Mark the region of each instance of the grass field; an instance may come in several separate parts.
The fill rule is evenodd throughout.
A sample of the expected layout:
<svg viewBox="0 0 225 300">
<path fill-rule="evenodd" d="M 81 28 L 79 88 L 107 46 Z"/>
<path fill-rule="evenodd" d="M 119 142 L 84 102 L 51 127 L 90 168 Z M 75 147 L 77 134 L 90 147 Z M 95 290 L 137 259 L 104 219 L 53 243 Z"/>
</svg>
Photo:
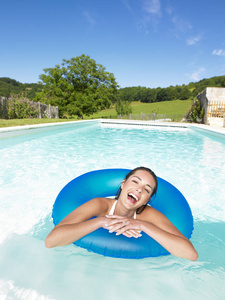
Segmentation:
<svg viewBox="0 0 225 300">
<path fill-rule="evenodd" d="M 173 101 L 166 101 L 164 102 L 150 103 L 132 102 L 131 107 L 132 105 L 132 113 L 137 115 L 142 113 L 147 114 L 151 114 L 155 113 L 157 114 L 178 115 L 183 116 L 190 108 L 193 100 L 175 100 Z M 0 127 L 6 127 L 17 126 L 28 125 L 39 124 L 59 122 L 73 121 L 78 120 L 77 118 L 69 119 L 48 119 L 20 119 L 6 120 L 0 119 Z M 118 118 L 118 117 L 114 107 L 109 109 L 103 110 L 88 117 L 84 117 L 84 119 L 112 118 Z"/>
<path fill-rule="evenodd" d="M 132 102 L 131 106 L 132 108 L 132 114 L 140 114 L 142 113 L 147 114 L 151 114 L 155 113 L 160 114 L 164 114 L 175 115 L 175 114 L 183 116 L 190 108 L 193 101 L 191 100 L 176 100 L 172 101 L 169 101 L 153 103 Z M 117 118 L 117 114 L 114 107 L 109 109 L 101 111 L 87 118 L 87 119 L 104 118 Z"/>
<path fill-rule="evenodd" d="M 173 101 L 169 101 L 153 103 L 150 104 L 146 103 L 135 102 L 132 106 L 132 113 L 137 114 L 143 113 L 150 114 L 154 113 L 161 114 L 175 114 L 184 115 L 189 109 L 190 108 L 193 101 L 191 100 L 175 100 Z"/>
</svg>

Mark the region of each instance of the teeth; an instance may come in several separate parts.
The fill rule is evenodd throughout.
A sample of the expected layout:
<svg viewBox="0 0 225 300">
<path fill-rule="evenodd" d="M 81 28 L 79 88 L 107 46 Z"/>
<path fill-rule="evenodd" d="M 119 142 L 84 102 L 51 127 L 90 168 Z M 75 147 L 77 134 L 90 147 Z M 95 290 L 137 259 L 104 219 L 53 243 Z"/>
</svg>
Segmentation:
<svg viewBox="0 0 225 300">
<path fill-rule="evenodd" d="M 133 197 L 136 201 L 138 201 L 138 197 L 132 193 L 129 193 L 128 195 Z"/>
</svg>

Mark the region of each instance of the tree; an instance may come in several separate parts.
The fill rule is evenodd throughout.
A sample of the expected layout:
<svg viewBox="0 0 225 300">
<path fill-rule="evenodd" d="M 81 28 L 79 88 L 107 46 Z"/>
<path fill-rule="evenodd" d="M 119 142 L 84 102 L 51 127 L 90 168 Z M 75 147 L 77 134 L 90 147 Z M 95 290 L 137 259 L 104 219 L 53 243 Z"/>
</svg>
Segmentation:
<svg viewBox="0 0 225 300">
<path fill-rule="evenodd" d="M 152 103 L 156 101 L 157 91 L 157 89 L 143 88 L 142 96 L 141 98 L 141 102 L 146 103 Z"/>
<path fill-rule="evenodd" d="M 156 102 L 167 101 L 172 100 L 172 99 L 171 95 L 170 90 L 169 88 L 162 88 L 160 89 L 159 90 L 157 94 L 156 101 Z"/>
<path fill-rule="evenodd" d="M 126 101 L 122 101 L 119 99 L 116 104 L 116 111 L 118 115 L 130 115 L 128 114 L 132 113 L 132 109 L 130 103 L 131 102 Z"/>
<path fill-rule="evenodd" d="M 119 98 L 123 101 L 129 101 L 127 102 L 137 101 L 137 96 L 136 96 L 138 88 L 139 87 L 126 87 L 128 88 L 123 88 L 119 89 Z"/>
<path fill-rule="evenodd" d="M 40 79 L 42 80 L 43 87 L 43 91 L 37 96 L 37 100 L 41 100 L 55 106 L 59 106 L 59 114 L 61 118 L 64 115 L 76 115 L 82 117 L 84 114 L 88 116 L 99 110 L 109 107 L 114 100 L 116 95 L 118 86 L 112 73 L 106 72 L 104 67 L 100 64 L 98 64 L 88 56 L 84 55 L 68 60 L 64 59 L 61 65 L 57 65 L 53 68 L 44 69 L 45 74 L 40 75 Z"/>
</svg>

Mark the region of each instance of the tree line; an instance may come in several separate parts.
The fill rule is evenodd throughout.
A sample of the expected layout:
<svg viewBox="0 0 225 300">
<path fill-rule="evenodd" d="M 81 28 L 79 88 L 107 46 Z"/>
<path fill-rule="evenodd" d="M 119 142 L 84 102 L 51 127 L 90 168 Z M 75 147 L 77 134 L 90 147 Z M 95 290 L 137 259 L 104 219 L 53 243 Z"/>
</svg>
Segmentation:
<svg viewBox="0 0 225 300">
<path fill-rule="evenodd" d="M 133 101 L 139 101 L 145 103 L 149 103 L 167 101 L 179 99 L 180 100 L 194 99 L 199 93 L 207 87 L 225 87 L 225 76 L 219 76 L 201 80 L 194 83 L 192 82 L 187 85 L 178 85 L 165 88 L 157 87 L 159 88 L 133 87 L 119 88 L 113 73 L 107 72 L 105 67 L 95 61 L 85 54 L 68 60 L 64 59 L 61 64 L 51 68 L 44 69 L 44 74 L 40 74 L 40 83 L 23 84 L 13 79 L 4 77 L 0 79 L 0 96 L 8 97 L 13 94 L 20 94 L 25 93 L 27 98 L 31 100 L 38 101 L 55 106 L 59 106 L 59 117 L 68 117 L 76 115 L 82 118 L 85 115 L 91 115 L 96 112 L 103 109 L 108 108 L 113 105 L 116 109 L 118 114 L 124 114 L 131 112 L 130 103 Z"/>
<path fill-rule="evenodd" d="M 128 87 L 119 89 L 118 94 L 119 92 L 119 98 L 123 101 L 127 102 L 138 101 L 145 103 L 149 103 L 166 101 L 175 100 L 186 100 L 192 98 L 194 98 L 202 91 L 207 87 L 225 87 L 225 76 L 217 76 L 219 77 L 214 77 L 207 79 L 200 80 L 199 82 L 194 83 L 192 82 L 187 85 L 182 85 L 170 86 L 166 88 L 148 88 L 139 86 L 137 87 Z"/>
</svg>

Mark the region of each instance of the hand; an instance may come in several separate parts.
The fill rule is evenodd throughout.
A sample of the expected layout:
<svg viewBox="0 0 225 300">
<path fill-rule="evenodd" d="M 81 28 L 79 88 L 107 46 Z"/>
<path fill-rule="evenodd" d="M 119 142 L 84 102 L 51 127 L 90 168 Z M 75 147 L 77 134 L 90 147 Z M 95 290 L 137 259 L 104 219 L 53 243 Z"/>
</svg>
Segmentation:
<svg viewBox="0 0 225 300">
<path fill-rule="evenodd" d="M 132 237 L 137 238 L 142 236 L 141 232 L 136 230 L 127 230 L 124 232 L 120 234 L 122 234 L 127 237 L 130 238 Z M 118 234 L 119 233 L 115 234 L 118 235 Z"/>
<path fill-rule="evenodd" d="M 108 219 L 106 224 L 105 224 L 103 228 L 108 229 L 110 233 L 112 232 L 116 232 L 116 235 L 124 234 L 126 237 L 133 237 L 137 238 L 142 236 L 141 234 L 140 225 L 140 221 L 139 220 L 135 220 L 131 218 L 123 217 L 115 215 L 107 215 L 106 218 Z"/>
</svg>

